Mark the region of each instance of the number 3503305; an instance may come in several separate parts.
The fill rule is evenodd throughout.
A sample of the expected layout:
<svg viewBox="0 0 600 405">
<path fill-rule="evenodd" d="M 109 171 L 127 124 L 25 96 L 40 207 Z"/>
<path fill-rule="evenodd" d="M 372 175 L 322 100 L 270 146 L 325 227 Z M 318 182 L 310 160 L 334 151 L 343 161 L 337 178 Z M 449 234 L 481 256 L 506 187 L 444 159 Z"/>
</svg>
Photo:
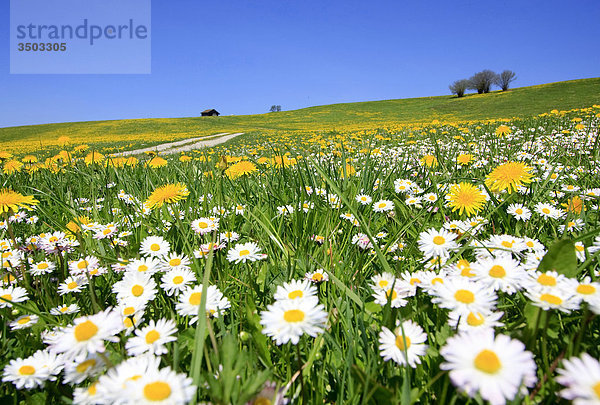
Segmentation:
<svg viewBox="0 0 600 405">
<path fill-rule="evenodd" d="M 27 52 L 31 51 L 35 52 L 40 51 L 40 52 L 49 51 L 66 51 L 67 47 L 66 48 L 66 43 L 18 43 L 18 51 L 27 51 Z"/>
</svg>

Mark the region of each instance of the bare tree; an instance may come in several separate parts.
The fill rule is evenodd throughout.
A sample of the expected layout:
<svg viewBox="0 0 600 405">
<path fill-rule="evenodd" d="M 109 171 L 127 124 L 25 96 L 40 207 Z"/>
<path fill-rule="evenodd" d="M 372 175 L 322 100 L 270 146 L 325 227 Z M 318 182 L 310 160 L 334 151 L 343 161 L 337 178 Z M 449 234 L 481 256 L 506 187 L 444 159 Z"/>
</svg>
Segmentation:
<svg viewBox="0 0 600 405">
<path fill-rule="evenodd" d="M 280 112 L 281 110 L 281 105 L 272 105 L 270 108 L 270 112 Z"/>
<path fill-rule="evenodd" d="M 470 85 L 470 81 L 466 79 L 462 79 L 454 82 L 449 86 L 449 88 L 452 94 L 456 94 L 458 98 L 459 97 L 463 97 L 465 92 L 469 87 Z"/>
<path fill-rule="evenodd" d="M 469 79 L 470 83 L 470 89 L 477 90 L 478 94 L 489 93 L 492 85 L 496 82 L 497 74 L 490 70 L 486 70 L 488 69 L 476 73 Z"/>
<path fill-rule="evenodd" d="M 510 83 L 516 80 L 516 73 L 510 70 L 504 70 L 504 71 L 500 73 L 497 77 L 495 84 L 499 87 L 504 91 L 508 90 Z"/>
</svg>

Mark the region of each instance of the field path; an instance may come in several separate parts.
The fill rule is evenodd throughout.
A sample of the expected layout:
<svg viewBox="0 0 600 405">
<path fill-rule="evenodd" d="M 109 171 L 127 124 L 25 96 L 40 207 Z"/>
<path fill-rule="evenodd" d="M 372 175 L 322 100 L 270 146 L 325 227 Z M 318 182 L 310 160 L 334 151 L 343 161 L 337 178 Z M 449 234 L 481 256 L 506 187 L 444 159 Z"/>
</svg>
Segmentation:
<svg viewBox="0 0 600 405">
<path fill-rule="evenodd" d="M 157 145 L 151 147 L 116 153 L 115 156 L 126 156 L 140 154 L 147 152 L 159 152 L 163 154 L 173 154 L 181 152 L 184 152 L 205 147 L 212 147 L 223 143 L 238 136 L 244 134 L 241 132 L 239 133 L 221 133 L 206 137 L 200 137 L 190 138 L 178 141 L 165 143 Z"/>
</svg>

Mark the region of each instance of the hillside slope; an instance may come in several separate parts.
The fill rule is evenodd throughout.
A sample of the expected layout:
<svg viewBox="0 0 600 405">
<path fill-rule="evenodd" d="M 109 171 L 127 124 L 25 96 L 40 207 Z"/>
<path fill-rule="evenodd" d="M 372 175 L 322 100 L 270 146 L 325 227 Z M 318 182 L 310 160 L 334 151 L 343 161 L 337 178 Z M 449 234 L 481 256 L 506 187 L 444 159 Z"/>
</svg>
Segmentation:
<svg viewBox="0 0 600 405">
<path fill-rule="evenodd" d="M 15 151 L 28 151 L 56 145 L 59 137 L 66 136 L 74 143 L 114 144 L 122 147 L 131 144 L 163 142 L 224 132 L 281 131 L 307 131 L 348 130 L 432 121 L 436 119 L 442 121 L 458 121 L 525 116 L 547 112 L 553 109 L 564 110 L 600 104 L 600 77 L 517 88 L 504 92 L 497 91 L 484 95 L 470 94 L 462 98 L 443 96 L 325 105 L 296 110 L 255 115 L 102 121 L 49 124 L 42 125 L 0 128 L 0 150 Z"/>
</svg>

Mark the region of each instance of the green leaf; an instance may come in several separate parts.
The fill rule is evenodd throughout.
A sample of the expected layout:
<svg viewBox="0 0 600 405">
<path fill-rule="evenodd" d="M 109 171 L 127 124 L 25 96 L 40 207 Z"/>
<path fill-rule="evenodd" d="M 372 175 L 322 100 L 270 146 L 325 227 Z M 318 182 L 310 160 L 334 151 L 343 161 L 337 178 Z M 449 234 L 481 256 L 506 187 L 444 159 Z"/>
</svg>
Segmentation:
<svg viewBox="0 0 600 405">
<path fill-rule="evenodd" d="M 560 240 L 553 244 L 543 258 L 537 269 L 542 272 L 553 270 L 568 277 L 573 277 L 577 276 L 577 261 L 574 243 L 570 240 Z"/>
</svg>

